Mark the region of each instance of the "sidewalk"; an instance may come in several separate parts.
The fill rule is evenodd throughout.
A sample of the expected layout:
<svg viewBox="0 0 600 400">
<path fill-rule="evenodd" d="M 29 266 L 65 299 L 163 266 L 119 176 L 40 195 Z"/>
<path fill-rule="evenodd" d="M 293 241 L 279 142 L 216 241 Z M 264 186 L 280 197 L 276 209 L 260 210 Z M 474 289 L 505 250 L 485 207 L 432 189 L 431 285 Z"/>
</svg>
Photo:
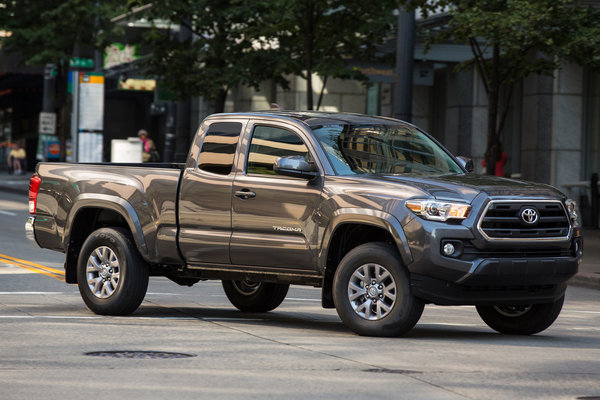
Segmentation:
<svg viewBox="0 0 600 400">
<path fill-rule="evenodd" d="M 584 228 L 584 254 L 582 262 L 579 267 L 579 273 L 568 282 L 572 285 L 596 289 L 600 289 L 600 230 L 589 228 Z M 8 175 L 6 171 L 0 171 L 0 191 L 6 191 L 23 195 L 23 201 L 27 202 L 29 179 L 33 172 L 29 172 L 23 175 Z"/>
<path fill-rule="evenodd" d="M 580 264 L 578 274 L 569 281 L 569 284 L 589 288 L 600 289 L 600 229 L 594 229 L 586 226 L 583 231 L 583 256 L 582 263 Z"/>
<path fill-rule="evenodd" d="M 0 191 L 21 194 L 25 195 L 25 201 L 27 201 L 30 177 L 33 175 L 33 172 L 26 172 L 21 175 L 9 175 L 6 170 L 0 170 Z"/>
</svg>

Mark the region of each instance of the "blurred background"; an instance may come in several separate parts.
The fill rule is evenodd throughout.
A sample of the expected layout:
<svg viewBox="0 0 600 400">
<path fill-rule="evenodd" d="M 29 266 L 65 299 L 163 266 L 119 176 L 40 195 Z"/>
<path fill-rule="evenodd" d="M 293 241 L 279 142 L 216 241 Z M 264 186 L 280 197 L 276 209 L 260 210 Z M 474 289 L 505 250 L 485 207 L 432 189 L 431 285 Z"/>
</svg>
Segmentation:
<svg viewBox="0 0 600 400">
<path fill-rule="evenodd" d="M 284 110 L 310 110 L 351 112 L 399 118 L 411 122 L 432 135 L 454 154 L 471 157 L 478 172 L 552 184 L 580 202 L 586 225 L 598 224 L 597 175 L 600 163 L 600 1 L 552 0 L 422 0 L 365 2 L 356 0 L 168 0 L 164 1 L 0 0 L 0 171 L 10 171 L 8 157 L 17 144 L 26 150 L 26 171 L 32 171 L 38 161 L 96 162 L 111 161 L 112 141 L 136 137 L 141 128 L 147 131 L 164 162 L 184 162 L 190 142 L 203 118 L 211 113 L 266 110 L 276 106 Z"/>
</svg>

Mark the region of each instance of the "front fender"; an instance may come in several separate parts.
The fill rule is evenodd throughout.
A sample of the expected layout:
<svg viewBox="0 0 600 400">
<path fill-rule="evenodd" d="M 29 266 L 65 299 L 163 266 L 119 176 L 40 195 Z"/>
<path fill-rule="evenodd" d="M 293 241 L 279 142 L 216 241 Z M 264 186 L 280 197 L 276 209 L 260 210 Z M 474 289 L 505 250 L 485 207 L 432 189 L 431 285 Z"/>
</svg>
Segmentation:
<svg viewBox="0 0 600 400">
<path fill-rule="evenodd" d="M 369 225 L 381 228 L 389 232 L 394 239 L 405 266 L 411 263 L 413 259 L 408 242 L 401 224 L 393 215 L 383 211 L 360 208 L 342 208 L 335 211 L 324 233 L 322 243 L 319 254 L 319 267 L 322 271 L 326 268 L 328 251 L 331 241 L 338 227 L 344 224 L 351 223 Z"/>
</svg>

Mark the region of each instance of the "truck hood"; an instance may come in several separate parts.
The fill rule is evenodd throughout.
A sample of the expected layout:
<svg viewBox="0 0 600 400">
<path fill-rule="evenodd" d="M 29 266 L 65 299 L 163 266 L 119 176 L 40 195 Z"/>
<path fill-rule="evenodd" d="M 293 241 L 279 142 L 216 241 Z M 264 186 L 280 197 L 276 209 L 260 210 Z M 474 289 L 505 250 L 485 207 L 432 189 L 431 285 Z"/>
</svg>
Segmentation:
<svg viewBox="0 0 600 400">
<path fill-rule="evenodd" d="M 522 197 L 564 198 L 564 194 L 549 185 L 485 175 L 469 174 L 460 174 L 435 177 L 384 175 L 371 175 L 370 178 L 391 183 L 395 182 L 400 184 L 412 186 L 419 189 L 433 197 L 442 200 L 456 200 L 471 203 L 478 194 L 484 193 L 491 197 L 499 197 L 508 196 L 512 198 Z"/>
</svg>

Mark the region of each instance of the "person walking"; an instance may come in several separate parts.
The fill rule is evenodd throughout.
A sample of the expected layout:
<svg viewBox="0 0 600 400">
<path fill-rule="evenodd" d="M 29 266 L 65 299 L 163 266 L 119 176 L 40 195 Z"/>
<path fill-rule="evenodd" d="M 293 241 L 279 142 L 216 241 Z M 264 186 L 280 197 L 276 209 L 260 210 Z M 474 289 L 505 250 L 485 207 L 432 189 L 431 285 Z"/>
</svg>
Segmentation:
<svg viewBox="0 0 600 400">
<path fill-rule="evenodd" d="M 152 139 L 148 138 L 148 132 L 144 129 L 140 129 L 138 132 L 138 136 L 142 142 L 143 147 L 142 160 L 144 162 L 157 162 L 159 161 L 158 157 L 158 153 L 155 147 L 154 143 Z"/>
<path fill-rule="evenodd" d="M 498 154 L 493 173 L 493 175 L 501 177 L 506 177 L 505 170 L 505 166 L 507 162 L 508 155 L 504 152 L 501 144 L 498 144 Z M 483 174 L 487 174 L 487 163 L 484 157 L 482 161 L 482 165 L 484 168 Z"/>
<path fill-rule="evenodd" d="M 9 161 L 12 165 L 13 174 L 18 175 L 23 174 L 26 167 L 26 154 L 25 149 L 20 146 L 19 144 L 15 144 L 13 148 L 10 152 L 8 157 Z"/>
<path fill-rule="evenodd" d="M 6 146 L 8 151 L 7 160 L 8 171 L 9 175 L 13 174 L 13 158 L 12 156 L 14 148 L 14 145 L 10 143 L 9 142 Z"/>
</svg>

